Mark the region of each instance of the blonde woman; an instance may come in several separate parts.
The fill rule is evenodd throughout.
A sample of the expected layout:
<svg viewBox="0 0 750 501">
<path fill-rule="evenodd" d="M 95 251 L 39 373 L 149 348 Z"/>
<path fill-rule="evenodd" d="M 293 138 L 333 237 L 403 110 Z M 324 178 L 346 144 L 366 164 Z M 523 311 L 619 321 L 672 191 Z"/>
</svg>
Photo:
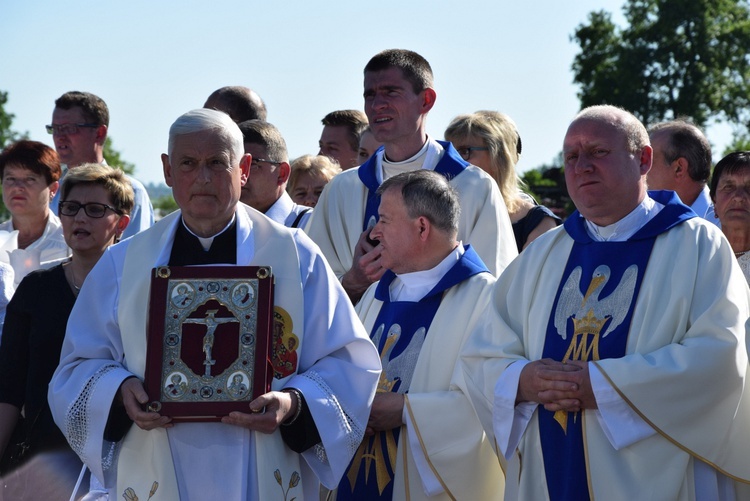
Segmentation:
<svg viewBox="0 0 750 501">
<path fill-rule="evenodd" d="M 292 161 L 291 166 L 291 174 L 287 186 L 287 190 L 293 201 L 298 204 L 310 207 L 315 207 L 319 197 L 327 183 L 337 174 L 341 172 L 341 168 L 335 161 L 328 157 L 323 155 L 305 155 Z"/>
<path fill-rule="evenodd" d="M 518 252 L 520 252 L 540 235 L 559 224 L 562 220 L 546 207 L 536 204 L 534 200 L 521 190 L 522 182 L 516 173 L 515 166 L 520 158 L 522 147 L 521 139 L 513 120 L 505 114 L 494 111 L 479 111 L 472 114 L 460 115 L 452 120 L 445 132 L 445 139 L 452 143 L 463 159 L 487 172 L 497 183 L 507 207 L 515 235 Z"/>
</svg>

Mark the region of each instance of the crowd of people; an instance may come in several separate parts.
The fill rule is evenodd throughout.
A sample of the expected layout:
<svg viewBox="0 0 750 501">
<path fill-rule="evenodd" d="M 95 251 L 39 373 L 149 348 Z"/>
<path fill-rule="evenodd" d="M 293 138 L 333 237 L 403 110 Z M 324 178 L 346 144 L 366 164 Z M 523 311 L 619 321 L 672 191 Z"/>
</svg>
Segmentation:
<svg viewBox="0 0 750 501">
<path fill-rule="evenodd" d="M 282 132 L 267 120 L 266 105 L 257 93 L 241 85 L 219 88 L 199 107 L 176 118 L 169 131 L 161 166 L 179 209 L 157 221 L 143 185 L 103 159 L 110 114 L 103 99 L 86 92 L 66 92 L 55 103 L 49 130 L 55 148 L 23 139 L 0 152 L 0 180 L 11 219 L 0 225 L 0 307 L 4 316 L 0 350 L 0 499 L 337 499 L 342 500 L 461 499 L 747 499 L 750 495 L 750 464 L 743 455 L 750 442 L 750 395 L 746 394 L 750 292 L 750 152 L 732 152 L 712 167 L 710 144 L 700 129 L 685 119 L 646 126 L 626 110 L 604 104 L 583 109 L 561 136 L 567 189 L 576 209 L 565 221 L 526 192 L 515 167 L 524 149 L 519 129 L 507 114 L 484 110 L 455 117 L 439 140 L 427 134 L 426 119 L 437 98 L 431 65 L 416 52 L 394 48 L 374 55 L 364 67 L 364 110 L 335 110 L 324 117 L 318 153 L 290 160 Z M 149 292 L 155 270 L 189 266 L 259 266 L 271 269 L 274 278 L 269 390 L 250 399 L 249 380 L 232 374 L 245 404 L 214 419 L 181 420 L 160 409 L 146 383 L 150 315 L 156 310 Z M 207 371 L 193 388 L 177 374 L 171 386 L 204 399 L 216 375 Z M 215 324 L 237 322 L 229 309 L 206 311 Z M 221 332 L 206 329 L 205 364 Z"/>
</svg>

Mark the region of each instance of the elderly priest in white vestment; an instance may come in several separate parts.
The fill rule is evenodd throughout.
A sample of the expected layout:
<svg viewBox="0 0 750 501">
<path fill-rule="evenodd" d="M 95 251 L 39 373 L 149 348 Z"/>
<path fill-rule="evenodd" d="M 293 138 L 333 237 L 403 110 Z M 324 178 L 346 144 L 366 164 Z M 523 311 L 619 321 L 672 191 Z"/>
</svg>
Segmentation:
<svg viewBox="0 0 750 501">
<path fill-rule="evenodd" d="M 345 294 L 316 246 L 301 231 L 286 229 L 238 201 L 252 160 L 244 151 L 242 133 L 225 113 L 201 108 L 181 115 L 170 128 L 168 155 L 162 155 L 164 174 L 180 210 L 161 220 L 158 224 L 110 249 L 88 276 L 69 321 L 59 367 L 50 385 L 49 398 L 55 421 L 112 499 L 130 498 L 180 500 L 230 499 L 234 500 L 309 499 L 317 496 L 319 482 L 331 487 L 337 484 L 363 436 L 380 370 L 379 358 Z M 143 405 L 150 400 L 143 387 L 150 274 L 153 267 L 212 264 L 271 265 L 275 279 L 275 316 L 283 320 L 284 333 L 296 336 L 283 357 L 275 352 L 272 390 L 249 403 L 245 412 L 233 412 L 214 423 L 175 422 L 168 416 L 144 410 Z"/>
<path fill-rule="evenodd" d="M 746 323 L 750 314 L 749 291 L 730 246 L 717 227 L 699 217 L 670 191 L 646 191 L 645 178 L 653 159 L 646 128 L 631 114 L 613 106 L 599 106 L 585 109 L 569 125 L 563 146 L 567 187 L 577 209 L 562 226 L 545 234 L 516 259 L 498 279 L 486 321 L 472 334 L 461 357 L 470 394 L 483 424 L 508 462 L 505 499 L 636 500 L 748 499 L 750 428 L 747 381 Z"/>
<path fill-rule="evenodd" d="M 370 417 L 367 435 L 339 486 L 337 500 L 497 500 L 502 499 L 504 475 L 494 451 L 467 397 L 462 373 L 456 371 L 460 348 L 488 305 L 494 278 L 473 248 L 457 241 L 460 208 L 457 191 L 444 176 L 429 170 L 421 169 L 400 174 L 385 181 L 379 188 L 379 220 L 372 230 L 372 238 L 377 239 L 382 262 L 388 269 L 379 282 L 370 287 L 356 307 L 357 311 L 381 354 L 383 370 Z"/>
</svg>

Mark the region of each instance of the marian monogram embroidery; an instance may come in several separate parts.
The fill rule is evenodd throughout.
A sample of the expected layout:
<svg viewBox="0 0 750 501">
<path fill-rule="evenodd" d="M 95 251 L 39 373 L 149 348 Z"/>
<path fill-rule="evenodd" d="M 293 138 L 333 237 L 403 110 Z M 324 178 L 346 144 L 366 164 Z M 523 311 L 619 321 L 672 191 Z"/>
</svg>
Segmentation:
<svg viewBox="0 0 750 501">
<path fill-rule="evenodd" d="M 381 358 L 383 369 L 378 383 L 377 392 L 389 392 L 406 393 L 409 389 L 415 365 L 425 339 L 426 329 L 422 326 L 416 331 L 402 352 L 391 358 L 395 346 L 401 337 L 403 328 L 398 324 L 393 324 L 388 331 L 385 341 L 381 343 L 382 336 L 386 325 L 380 324 L 372 340 L 377 347 L 382 345 Z M 391 472 L 395 468 L 397 452 L 397 437 L 392 430 L 377 433 L 371 438 L 365 438 L 356 453 L 347 475 L 351 486 L 355 486 L 360 468 L 364 465 L 365 483 L 369 482 L 369 476 L 374 463 L 378 491 L 381 493 L 392 480 Z"/>
<path fill-rule="evenodd" d="M 606 297 L 601 297 L 602 291 L 610 279 L 610 267 L 601 264 L 595 270 L 584 295 L 580 292 L 583 284 L 582 267 L 576 267 L 569 276 L 561 292 L 554 318 L 555 328 L 564 341 L 568 339 L 569 319 L 572 319 L 573 331 L 569 346 L 562 361 L 574 360 L 578 361 L 599 360 L 599 342 L 610 332 L 619 326 L 627 316 L 632 302 L 637 280 L 638 265 L 632 265 L 627 268 L 615 290 Z M 564 411 L 557 411 L 554 417 L 564 430 L 567 430 L 568 413 Z"/>
</svg>

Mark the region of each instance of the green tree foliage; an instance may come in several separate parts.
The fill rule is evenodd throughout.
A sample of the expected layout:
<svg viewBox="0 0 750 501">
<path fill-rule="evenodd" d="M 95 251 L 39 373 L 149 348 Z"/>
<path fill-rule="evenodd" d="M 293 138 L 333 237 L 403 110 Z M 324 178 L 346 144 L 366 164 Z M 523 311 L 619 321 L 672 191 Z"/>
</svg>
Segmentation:
<svg viewBox="0 0 750 501">
<path fill-rule="evenodd" d="M 6 111 L 5 108 L 8 98 L 8 93 L 0 90 L 0 151 L 11 143 L 28 137 L 28 133 L 20 133 L 12 129 L 12 123 L 15 115 Z M 9 219 L 10 215 L 2 200 L 2 191 L 0 186 L 0 222 Z"/>
<path fill-rule="evenodd" d="M 21 133 L 12 129 L 12 123 L 15 115 L 6 111 L 5 106 L 8 100 L 8 93 L 6 92 L 0 91 L 0 150 L 11 143 L 28 137 L 28 133 Z"/>
<path fill-rule="evenodd" d="M 575 208 L 570 199 L 568 194 L 564 176 L 562 154 L 561 152 L 550 165 L 543 165 L 537 168 L 526 171 L 520 176 L 525 186 L 525 191 L 534 197 L 537 202 L 548 207 L 559 216 L 563 218 L 567 217 Z"/>
<path fill-rule="evenodd" d="M 103 149 L 103 155 L 106 160 L 108 165 L 120 168 L 128 174 L 133 175 L 135 171 L 135 165 L 121 158 L 121 154 L 113 148 L 112 139 L 107 135 Z"/>
<path fill-rule="evenodd" d="M 588 22 L 578 26 L 572 38 L 581 47 L 572 64 L 575 83 L 580 85 L 579 97 L 582 107 L 598 104 L 612 104 L 628 109 L 646 124 L 683 116 L 690 117 L 698 125 L 705 126 L 710 119 L 727 120 L 747 130 L 750 123 L 750 7 L 747 0 L 627 0 L 623 10 L 628 26 L 621 29 L 613 23 L 609 12 L 603 11 L 589 13 Z"/>
<path fill-rule="evenodd" d="M 750 133 L 735 133 L 732 141 L 725 149 L 722 154 L 724 156 L 732 152 L 737 151 L 750 151 Z"/>
<path fill-rule="evenodd" d="M 161 218 L 175 211 L 179 208 L 172 195 L 167 195 L 163 195 L 156 198 L 152 199 L 152 204 L 155 211 Z"/>
</svg>

